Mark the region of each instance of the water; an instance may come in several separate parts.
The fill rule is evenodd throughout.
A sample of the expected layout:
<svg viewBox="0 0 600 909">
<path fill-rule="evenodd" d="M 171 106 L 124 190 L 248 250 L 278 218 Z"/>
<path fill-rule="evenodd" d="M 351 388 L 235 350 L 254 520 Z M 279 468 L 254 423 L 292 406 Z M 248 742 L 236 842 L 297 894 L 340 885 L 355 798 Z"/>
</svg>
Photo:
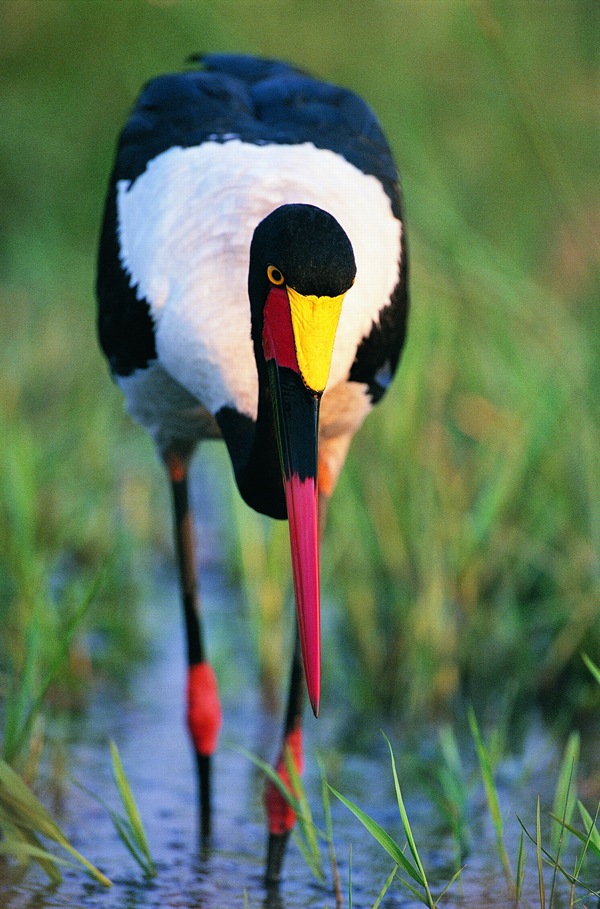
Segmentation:
<svg viewBox="0 0 600 909">
<path fill-rule="evenodd" d="M 326 884 L 316 884 L 295 844 L 289 849 L 279 895 L 266 895 L 262 882 L 265 840 L 260 773 L 235 748 L 236 744 L 272 759 L 278 746 L 278 719 L 264 716 L 250 684 L 226 700 L 223 733 L 215 764 L 216 835 L 211 850 L 203 855 L 196 845 L 195 788 L 192 759 L 184 727 L 182 697 L 184 673 L 182 638 L 174 591 L 150 613 L 159 647 L 154 660 L 137 671 L 130 695 L 125 699 L 98 692 L 87 714 L 74 727 L 70 774 L 117 807 L 107 742 L 115 738 L 142 813 L 158 871 L 156 879 L 148 884 L 121 844 L 105 809 L 76 787 L 68 786 L 63 827 L 75 845 L 114 881 L 110 891 L 88 880 L 79 869 L 66 869 L 62 887 L 49 889 L 42 874 L 32 869 L 19 883 L 4 884 L 0 904 L 5 909 L 164 909 L 168 907 L 215 909 L 243 908 L 245 891 L 249 906 L 270 909 L 334 908 L 335 902 L 324 849 Z M 320 823 L 320 780 L 314 752 L 329 754 L 331 782 L 403 842 L 387 752 L 375 719 L 362 718 L 372 732 L 360 737 L 372 743 L 366 751 L 357 746 L 331 759 L 335 739 L 349 719 L 332 715 L 306 719 L 307 793 Z M 518 810 L 534 832 L 535 792 L 548 796 L 549 782 L 555 779 L 556 749 L 540 729 L 533 733 L 522 758 L 504 763 L 497 778 L 506 814 L 508 850 L 515 865 L 519 828 L 513 814 Z M 472 827 L 477 843 L 460 884 L 456 883 L 442 904 L 451 907 L 509 909 L 513 904 L 502 875 L 481 790 L 474 803 Z M 356 909 L 371 907 L 392 867 L 392 861 L 345 807 L 333 800 L 333 823 L 343 892 L 347 894 L 350 843 L 353 850 L 353 904 Z M 452 874 L 452 844 L 430 799 L 425 796 L 422 787 L 405 785 L 405 800 L 426 868 L 437 893 Z M 381 907 L 412 907 L 420 904 L 395 882 Z M 409 754 L 397 729 L 393 734 L 399 768 L 415 766 L 414 746 Z M 525 888 L 531 906 L 539 906 L 536 874 L 530 869 Z M 433 737 L 424 735 L 418 747 L 424 759 L 433 746 Z"/>
</svg>

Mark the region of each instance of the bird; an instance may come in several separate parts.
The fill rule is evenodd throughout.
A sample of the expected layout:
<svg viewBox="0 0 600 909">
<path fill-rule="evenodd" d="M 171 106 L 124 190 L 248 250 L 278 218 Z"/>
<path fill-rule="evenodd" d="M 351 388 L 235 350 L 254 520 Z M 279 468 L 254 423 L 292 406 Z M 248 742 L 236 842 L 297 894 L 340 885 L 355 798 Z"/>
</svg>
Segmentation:
<svg viewBox="0 0 600 909">
<path fill-rule="evenodd" d="M 99 342 L 129 413 L 153 438 L 171 486 L 175 541 L 187 644 L 187 723 L 196 760 L 201 838 L 209 843 L 213 827 L 211 772 L 222 718 L 217 679 L 210 661 L 201 614 L 188 488 L 190 462 L 200 442 L 211 438 L 225 441 L 238 490 L 249 507 L 275 519 L 288 520 L 297 618 L 281 750 L 274 769 L 289 789 L 286 755 L 302 770 L 302 717 L 306 693 L 315 716 L 319 715 L 321 678 L 319 543 L 324 531 L 327 508 L 353 437 L 372 407 L 383 397 L 397 369 L 408 329 L 408 258 L 399 175 L 390 147 L 371 107 L 352 90 L 316 78 L 290 62 L 238 54 L 194 54 L 183 71 L 154 77 L 144 86 L 119 137 L 101 225 L 96 282 Z M 265 798 L 268 831 L 265 878 L 268 884 L 277 884 L 295 814 L 276 786 L 267 780 Z"/>
</svg>

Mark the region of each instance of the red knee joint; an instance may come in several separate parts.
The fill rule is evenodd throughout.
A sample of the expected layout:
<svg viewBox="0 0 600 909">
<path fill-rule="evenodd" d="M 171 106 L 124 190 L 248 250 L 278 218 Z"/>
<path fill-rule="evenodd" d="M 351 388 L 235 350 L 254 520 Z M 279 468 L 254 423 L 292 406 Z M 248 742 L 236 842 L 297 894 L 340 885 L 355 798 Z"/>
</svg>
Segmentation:
<svg viewBox="0 0 600 909">
<path fill-rule="evenodd" d="M 165 458 L 164 458 L 168 473 L 171 481 L 179 483 L 183 481 L 187 475 L 188 465 L 189 458 L 182 457 L 172 450 L 171 450 L 166 453 Z"/>
<path fill-rule="evenodd" d="M 188 728 L 197 753 L 204 756 L 210 755 L 216 750 L 219 731 L 221 726 L 222 718 L 216 676 L 211 666 L 206 662 L 202 662 L 189 667 L 188 674 L 187 699 L 187 718 Z"/>
<path fill-rule="evenodd" d="M 294 825 L 296 817 L 295 813 L 275 784 L 268 779 L 265 790 L 265 803 L 269 832 L 276 834 L 282 834 L 291 830 Z M 297 796 L 293 788 L 287 768 L 285 754 L 287 750 L 299 775 L 303 772 L 303 757 L 302 732 L 299 728 L 294 730 L 286 736 L 283 749 L 275 767 L 276 772 L 286 788 L 292 795 Z"/>
</svg>

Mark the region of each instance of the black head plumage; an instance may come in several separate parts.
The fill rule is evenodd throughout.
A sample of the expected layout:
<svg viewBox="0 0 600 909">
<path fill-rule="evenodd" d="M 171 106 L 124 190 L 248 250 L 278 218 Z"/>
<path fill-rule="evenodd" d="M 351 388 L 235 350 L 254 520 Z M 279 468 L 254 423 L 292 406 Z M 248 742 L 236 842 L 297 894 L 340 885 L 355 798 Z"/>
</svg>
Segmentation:
<svg viewBox="0 0 600 909">
<path fill-rule="evenodd" d="M 336 219 L 327 212 L 315 206 L 306 204 L 286 204 L 274 210 L 255 229 L 250 250 L 249 283 L 249 295 L 253 306 L 260 306 L 265 300 L 268 287 L 267 265 L 274 265 L 283 275 L 286 284 L 304 295 L 336 296 L 347 291 L 354 281 L 356 266 L 352 245 L 346 233 Z"/>
</svg>

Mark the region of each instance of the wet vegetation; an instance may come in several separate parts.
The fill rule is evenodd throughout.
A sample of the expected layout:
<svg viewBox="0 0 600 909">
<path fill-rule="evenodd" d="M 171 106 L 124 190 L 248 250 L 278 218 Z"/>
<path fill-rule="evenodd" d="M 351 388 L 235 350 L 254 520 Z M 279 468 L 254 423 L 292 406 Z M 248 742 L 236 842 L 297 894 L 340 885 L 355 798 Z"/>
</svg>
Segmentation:
<svg viewBox="0 0 600 909">
<path fill-rule="evenodd" d="M 495 836 L 499 872 L 515 907 L 521 905 L 522 882 L 538 874 L 539 906 L 587 904 L 598 882 L 598 758 L 585 743 L 598 740 L 600 637 L 600 378 L 597 39 L 600 10 L 594 0 L 531 5 L 482 0 L 382 0 L 367 8 L 355 0 L 256 2 L 159 2 L 136 0 L 9 0 L 0 7 L 0 287 L 2 355 L 0 359 L 0 851 L 39 862 L 53 881 L 59 869 L 39 835 L 64 846 L 62 829 L 46 812 L 69 762 L 65 717 L 80 714 L 99 687 L 127 689 L 131 664 L 144 659 L 151 644 L 143 607 L 155 578 L 171 560 L 170 517 L 164 480 L 150 443 L 127 419 L 95 342 L 93 283 L 96 239 L 116 135 L 142 82 L 157 73 L 179 68 L 192 51 L 224 49 L 283 56 L 362 93 L 379 113 L 402 173 L 410 236 L 412 309 L 409 340 L 398 380 L 356 439 L 331 507 L 324 555 L 324 722 L 332 704 L 381 714 L 383 726 L 417 737 L 433 721 L 442 729 L 433 759 L 420 770 L 455 849 L 450 874 L 431 885 L 405 812 L 402 841 L 390 846 L 390 879 L 376 886 L 397 888 L 397 873 L 432 906 L 449 879 L 467 863 L 440 903 L 459 891 L 475 842 L 469 819 L 474 765 Z M 210 445 L 223 513 L 200 518 L 218 524 L 231 583 L 243 585 L 252 660 L 267 703 L 277 703 L 283 684 L 280 661 L 287 637 L 291 580 L 286 529 L 247 511 L 235 493 L 224 453 Z M 498 767 L 522 746 L 534 711 L 540 711 L 564 749 L 551 817 L 544 810 L 508 845 L 496 779 Z M 154 871 L 117 756 L 115 770 L 130 813 L 118 817 L 148 878 Z M 217 672 L 235 688 L 234 672 L 216 641 Z M 324 797 L 324 841 L 330 855 L 335 833 Z M 303 830 L 314 862 L 315 840 L 310 821 Z M 351 905 L 352 887 L 342 880 L 338 898 Z M 342 774 L 331 784 L 347 801 Z M 398 803 L 407 788 L 398 768 Z M 351 803 L 369 816 L 368 798 Z M 535 806 L 538 793 L 532 788 L 524 799 Z"/>
</svg>

